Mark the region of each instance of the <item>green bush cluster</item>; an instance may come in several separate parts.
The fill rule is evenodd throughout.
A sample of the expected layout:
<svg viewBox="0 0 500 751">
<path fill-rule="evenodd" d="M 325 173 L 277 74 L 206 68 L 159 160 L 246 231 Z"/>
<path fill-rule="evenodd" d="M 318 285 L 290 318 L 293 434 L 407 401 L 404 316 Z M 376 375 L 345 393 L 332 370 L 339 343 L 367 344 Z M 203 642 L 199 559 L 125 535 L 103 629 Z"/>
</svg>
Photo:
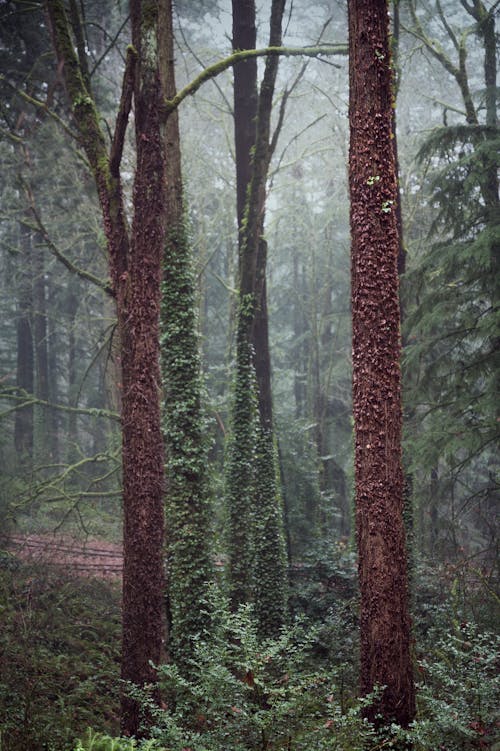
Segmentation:
<svg viewBox="0 0 500 751">
<path fill-rule="evenodd" d="M 61 574 L 49 572 L 39 564 L 35 567 L 22 566 L 11 557 L 3 557 L 0 571 L 0 726 L 2 751 L 67 751 L 78 735 L 91 725 L 116 733 L 118 725 L 118 687 L 120 631 L 119 595 L 117 588 L 96 580 L 69 579 Z"/>
<path fill-rule="evenodd" d="M 231 615 L 223 593 L 214 586 L 212 597 L 213 633 L 196 638 L 189 680 L 170 664 L 159 669 L 164 704 L 158 708 L 146 692 L 133 691 L 153 718 L 148 740 L 118 738 L 119 593 L 105 582 L 70 579 L 58 574 L 21 565 L 4 555 L 0 575 L 0 715 L 2 751 L 279 751 L 347 751 L 407 748 L 410 743 L 414 751 L 500 750 L 499 719 L 498 637 L 484 626 L 473 621 L 455 587 L 440 571 L 419 572 L 425 588 L 415 598 L 416 661 L 419 686 L 417 719 L 409 729 L 390 728 L 382 739 L 362 717 L 365 700 L 357 700 L 356 653 L 357 614 L 354 563 L 348 547 L 337 546 L 328 560 L 311 560 L 294 583 L 294 622 L 275 639 L 262 640 L 253 608 L 246 605 Z"/>
<path fill-rule="evenodd" d="M 225 748 L 234 751 L 257 751 L 269 749 L 293 749 L 297 751 L 330 750 L 361 751 L 374 732 L 362 718 L 360 710 L 363 703 L 352 697 L 344 697 L 344 708 L 340 701 L 341 692 L 336 671 L 316 670 L 314 656 L 317 633 L 313 626 L 299 622 L 283 630 L 279 638 L 260 640 L 258 619 L 250 606 L 242 606 L 234 615 L 224 607 L 215 608 L 218 620 L 212 639 L 198 641 L 193 672 L 195 679 L 190 681 L 184 679 L 174 665 L 162 666 L 158 672 L 168 709 L 149 708 L 155 715 L 150 737 L 158 742 L 160 748 L 170 751 L 220 751 Z"/>
</svg>

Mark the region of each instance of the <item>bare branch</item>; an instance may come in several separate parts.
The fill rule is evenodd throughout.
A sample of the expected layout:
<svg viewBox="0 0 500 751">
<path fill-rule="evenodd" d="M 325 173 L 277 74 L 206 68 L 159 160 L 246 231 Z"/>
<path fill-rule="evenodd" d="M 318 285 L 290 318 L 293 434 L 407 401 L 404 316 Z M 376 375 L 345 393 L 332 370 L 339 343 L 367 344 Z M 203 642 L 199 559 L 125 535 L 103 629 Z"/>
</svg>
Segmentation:
<svg viewBox="0 0 500 751">
<path fill-rule="evenodd" d="M 337 44 L 339 45 L 325 45 L 310 47 L 295 48 L 289 47 L 270 47 L 253 50 L 239 50 L 220 61 L 208 67 L 182 89 L 177 94 L 173 99 L 165 101 L 165 115 L 177 108 L 185 98 L 194 94 L 205 83 L 237 63 L 250 58 L 274 55 L 289 57 L 297 56 L 316 57 L 320 55 L 347 55 L 347 45 Z"/>
<path fill-rule="evenodd" d="M 35 205 L 34 198 L 30 186 L 23 181 L 23 185 L 30 201 L 30 210 L 34 220 L 34 224 L 21 218 L 20 223 L 39 232 L 45 244 L 52 254 L 71 272 L 83 279 L 90 282 L 101 289 L 109 295 L 114 296 L 112 287 L 109 281 L 105 281 L 96 276 L 92 273 L 78 267 L 59 249 L 51 239 L 48 232 L 43 223 L 40 215 Z"/>
</svg>

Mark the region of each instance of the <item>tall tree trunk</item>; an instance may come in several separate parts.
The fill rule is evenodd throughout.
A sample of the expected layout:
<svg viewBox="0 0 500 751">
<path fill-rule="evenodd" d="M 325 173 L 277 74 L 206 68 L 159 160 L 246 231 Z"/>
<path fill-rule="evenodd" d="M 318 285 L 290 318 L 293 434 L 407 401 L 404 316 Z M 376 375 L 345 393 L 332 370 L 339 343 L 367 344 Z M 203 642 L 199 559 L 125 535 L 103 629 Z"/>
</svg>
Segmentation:
<svg viewBox="0 0 500 751">
<path fill-rule="evenodd" d="M 303 269 L 299 262 L 299 257 L 296 247 L 292 251 L 293 275 L 293 289 L 295 293 L 293 307 L 293 335 L 294 343 L 292 352 L 293 356 L 294 382 L 295 416 L 298 420 L 305 415 L 306 395 L 306 386 L 305 382 L 307 366 L 306 363 L 306 349 L 304 339 L 306 332 L 306 326 L 304 312 L 304 296 Z"/>
<path fill-rule="evenodd" d="M 142 686 L 156 683 L 155 665 L 160 662 L 163 634 L 163 527 L 164 458 L 160 419 L 159 319 L 162 251 L 164 240 L 165 172 L 163 142 L 160 125 L 163 100 L 158 71 L 158 2 L 130 1 L 134 48 L 129 47 L 115 131 L 109 155 L 93 97 L 85 82 L 85 71 L 77 59 L 63 0 L 46 0 L 55 48 L 83 148 L 93 172 L 102 213 L 108 248 L 110 272 L 117 309 L 122 377 L 122 447 L 124 526 L 122 677 L 126 683 Z M 120 165 L 132 94 L 135 100 L 136 170 L 133 197 L 134 218 L 130 237 L 126 222 L 120 176 Z M 125 692 L 122 701 L 122 732 L 131 735 L 141 735 L 140 705 Z"/>
<path fill-rule="evenodd" d="M 166 211 L 168 226 L 163 258 L 162 336 L 162 373 L 163 377 L 167 479 L 166 509 L 169 613 L 171 617 L 169 647 L 171 657 L 183 675 L 188 676 L 193 672 L 196 638 L 209 629 L 208 583 L 213 577 L 211 557 L 210 518 L 206 449 L 203 433 L 200 362 L 196 312 L 196 290 L 193 273 L 192 256 L 184 209 L 179 128 L 177 110 L 169 114 L 163 134 L 166 157 Z M 160 72 L 165 94 L 170 100 L 176 94 L 171 0 L 167 0 L 161 19 L 159 43 L 160 55 Z"/>
<path fill-rule="evenodd" d="M 47 316 L 47 336 L 48 370 L 49 396 L 50 402 L 54 405 L 58 403 L 59 399 L 58 389 L 59 385 L 58 346 L 57 347 L 58 332 L 55 316 Z M 55 407 L 51 406 L 48 410 L 48 416 L 49 440 L 51 461 L 55 464 L 59 462 L 59 440 L 60 418 L 59 412 Z M 46 279 L 47 301 L 52 299 L 54 288 L 52 279 L 49 272 Z"/>
<path fill-rule="evenodd" d="M 69 405 L 73 407 L 77 407 L 77 349 L 76 326 L 76 317 L 78 309 L 77 283 L 71 280 L 69 286 L 65 310 L 68 317 L 68 358 L 67 362 L 68 384 L 68 394 L 67 396 Z M 76 448 L 78 444 L 78 431 L 77 414 L 74 412 L 70 412 L 67 421 L 67 452 L 66 461 L 70 464 L 76 460 L 77 453 Z"/>
<path fill-rule="evenodd" d="M 255 590 L 255 605 L 262 635 L 269 636 L 278 632 L 286 618 L 285 575 L 285 558 L 282 509 L 278 485 L 277 459 L 273 433 L 270 356 L 269 352 L 266 281 L 267 244 L 263 236 L 267 175 L 271 153 L 270 140 L 270 121 L 278 61 L 278 57 L 269 57 L 266 61 L 264 76 L 257 102 L 257 67 L 235 67 L 235 124 L 237 164 L 240 277 L 237 337 L 235 397 L 232 416 L 233 437 L 228 460 L 228 496 L 230 508 L 230 587 L 232 608 L 251 599 L 253 582 Z M 233 48 L 240 49 L 255 42 L 255 6 L 253 2 L 233 2 Z M 280 45 L 284 0 L 274 0 L 271 9 L 270 45 Z M 252 562 L 255 552 L 255 577 L 252 583 Z M 256 395 L 258 419 L 254 415 L 254 391 Z"/>
<path fill-rule="evenodd" d="M 124 390 L 122 404 L 123 438 L 124 547 L 122 679 L 141 685 L 156 682 L 156 666 L 160 659 L 163 631 L 163 599 L 164 461 L 160 411 L 161 379 L 159 361 L 159 328 L 161 269 L 165 229 L 165 161 L 160 122 L 160 112 L 163 99 L 158 70 L 158 2 L 131 1 L 132 40 L 138 55 L 134 90 L 136 150 L 136 169 L 134 185 L 134 210 L 128 271 L 129 289 L 119 313 L 122 332 L 122 370 Z M 122 704 L 122 729 L 137 735 L 140 729 L 139 704 L 125 695 Z"/>
<path fill-rule="evenodd" d="M 385 686 L 382 695 L 367 710 L 367 716 L 377 724 L 398 723 L 404 727 L 414 718 L 415 704 L 410 648 L 410 629 L 403 506 L 403 476 L 401 460 L 401 422 L 399 305 L 397 264 L 399 245 L 395 208 L 397 185 L 392 138 L 392 94 L 387 3 L 379 0 L 351 0 L 349 7 L 350 89 L 350 174 L 352 263 L 353 365 L 353 401 L 355 432 L 356 515 L 361 603 L 361 692 L 366 695 L 377 685 Z"/>
</svg>

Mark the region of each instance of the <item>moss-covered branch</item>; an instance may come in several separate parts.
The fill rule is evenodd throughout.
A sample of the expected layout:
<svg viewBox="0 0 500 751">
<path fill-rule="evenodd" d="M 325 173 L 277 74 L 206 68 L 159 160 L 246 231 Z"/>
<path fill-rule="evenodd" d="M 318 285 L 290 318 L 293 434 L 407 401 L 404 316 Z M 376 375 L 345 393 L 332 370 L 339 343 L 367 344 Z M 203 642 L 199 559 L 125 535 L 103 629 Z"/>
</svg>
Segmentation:
<svg viewBox="0 0 500 751">
<path fill-rule="evenodd" d="M 287 57 L 302 56 L 318 58 L 322 55 L 347 55 L 347 46 L 342 44 L 337 45 L 323 45 L 311 47 L 269 47 L 252 50 L 240 50 L 206 68 L 194 79 L 182 89 L 171 99 L 165 102 L 166 114 L 177 108 L 185 98 L 195 93 L 205 83 L 236 64 L 247 59 L 275 55 Z"/>
<path fill-rule="evenodd" d="M 31 96 L 11 83 L 4 74 L 0 74 L 0 80 L 8 85 L 19 96 L 27 103 L 44 112 L 61 127 L 63 131 L 73 139 L 77 140 L 79 135 L 72 131 L 59 115 L 49 108 L 47 101 L 43 101 Z M 15 137 L 13 134 L 9 134 L 9 137 L 19 142 L 23 142 L 23 139 Z"/>
<path fill-rule="evenodd" d="M 16 404 L 0 413 L 0 419 L 6 417 L 17 410 L 34 405 L 40 405 L 64 412 L 90 416 L 95 417 L 102 417 L 116 421 L 120 420 L 119 414 L 110 410 L 98 408 L 93 408 L 73 407 L 55 403 L 35 397 L 35 396 L 17 388 L 0 393 L 0 399 L 15 401 Z"/>
</svg>

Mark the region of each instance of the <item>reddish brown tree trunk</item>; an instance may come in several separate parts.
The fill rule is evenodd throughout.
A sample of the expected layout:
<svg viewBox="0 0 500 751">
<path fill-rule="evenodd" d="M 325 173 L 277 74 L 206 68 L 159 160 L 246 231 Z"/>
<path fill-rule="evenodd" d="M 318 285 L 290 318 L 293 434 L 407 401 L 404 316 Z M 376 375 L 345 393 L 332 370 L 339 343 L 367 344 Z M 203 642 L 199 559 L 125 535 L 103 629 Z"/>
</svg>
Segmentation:
<svg viewBox="0 0 500 751">
<path fill-rule="evenodd" d="M 164 240 L 165 165 L 160 125 L 162 94 L 158 70 L 157 40 L 158 4 L 153 2 L 144 7 L 141 0 L 131 0 L 132 40 L 138 55 L 134 92 L 136 141 L 136 170 L 134 188 L 134 211 L 128 272 L 129 290 L 118 313 L 122 331 L 122 377 L 124 389 L 122 403 L 123 449 L 124 543 L 123 610 L 122 679 L 140 685 L 156 683 L 155 666 L 159 663 L 163 631 L 163 538 L 164 522 L 163 503 L 164 481 L 160 404 L 159 325 L 162 253 Z M 125 696 L 122 703 L 122 730 L 139 735 L 139 704 Z"/>
<path fill-rule="evenodd" d="M 352 0 L 349 4 L 350 88 L 350 184 L 351 206 L 353 348 L 353 401 L 355 430 L 356 513 L 361 601 L 361 691 L 367 695 L 376 685 L 385 686 L 382 696 L 367 711 L 369 718 L 383 724 L 393 721 L 405 726 L 413 719 L 415 708 L 410 646 L 405 537 L 403 521 L 403 478 L 401 457 L 400 330 L 397 262 L 399 249 L 396 212 L 397 188 L 394 153 L 391 137 L 392 95 L 387 4 L 378 0 Z"/>
<path fill-rule="evenodd" d="M 160 304 L 161 260 L 164 240 L 165 170 L 160 121 L 163 100 L 158 71 L 157 31 L 159 3 L 130 0 L 134 48 L 128 49 L 122 94 L 111 149 L 109 155 L 95 103 L 87 86 L 84 67 L 77 59 L 63 0 L 46 0 L 55 48 L 83 148 L 93 172 L 101 208 L 109 255 L 110 274 L 117 306 L 122 378 L 122 415 L 124 538 L 122 679 L 142 687 L 156 682 L 155 666 L 160 662 L 163 633 L 163 496 L 164 456 L 160 422 L 159 317 Z M 135 101 L 136 147 L 136 170 L 133 198 L 134 217 L 130 237 L 127 230 L 120 178 L 120 164 L 132 95 Z M 140 705 L 125 694 L 122 703 L 122 732 L 128 735 L 141 735 Z"/>
</svg>

